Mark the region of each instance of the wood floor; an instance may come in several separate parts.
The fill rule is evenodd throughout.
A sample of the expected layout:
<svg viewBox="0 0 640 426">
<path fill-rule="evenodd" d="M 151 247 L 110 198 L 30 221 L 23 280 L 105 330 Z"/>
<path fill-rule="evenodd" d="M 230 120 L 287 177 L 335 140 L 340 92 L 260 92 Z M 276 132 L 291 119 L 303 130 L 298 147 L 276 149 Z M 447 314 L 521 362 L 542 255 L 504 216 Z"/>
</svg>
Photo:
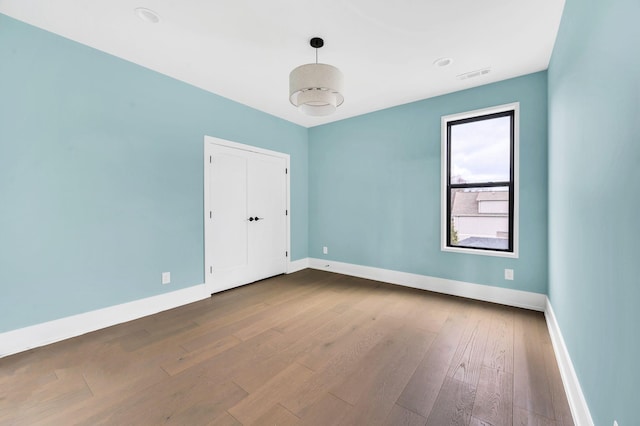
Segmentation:
<svg viewBox="0 0 640 426">
<path fill-rule="evenodd" d="M 542 313 L 528 311 L 405 288 L 316 270 L 308 270 L 278 277 L 215 295 L 210 299 L 27 352 L 0 359 L 0 424 L 103 425 L 253 425 L 572 425 L 571 416 Z"/>
</svg>

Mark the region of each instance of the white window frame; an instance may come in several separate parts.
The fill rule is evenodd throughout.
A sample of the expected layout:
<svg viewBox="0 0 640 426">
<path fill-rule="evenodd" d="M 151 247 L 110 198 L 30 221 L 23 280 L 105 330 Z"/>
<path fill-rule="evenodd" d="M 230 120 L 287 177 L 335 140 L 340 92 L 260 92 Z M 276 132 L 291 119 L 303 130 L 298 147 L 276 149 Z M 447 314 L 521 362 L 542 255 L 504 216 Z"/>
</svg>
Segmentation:
<svg viewBox="0 0 640 426">
<path fill-rule="evenodd" d="M 515 258 L 519 258 L 519 102 L 444 116 L 441 117 L 441 251 L 459 253 L 489 256 L 500 257 Z M 514 191 L 513 198 L 513 252 L 506 252 L 480 249 L 462 248 L 447 246 L 447 168 L 448 160 L 447 156 L 448 152 L 447 145 L 447 127 L 449 122 L 486 115 L 504 112 L 514 111 L 514 130 L 513 191 Z"/>
</svg>

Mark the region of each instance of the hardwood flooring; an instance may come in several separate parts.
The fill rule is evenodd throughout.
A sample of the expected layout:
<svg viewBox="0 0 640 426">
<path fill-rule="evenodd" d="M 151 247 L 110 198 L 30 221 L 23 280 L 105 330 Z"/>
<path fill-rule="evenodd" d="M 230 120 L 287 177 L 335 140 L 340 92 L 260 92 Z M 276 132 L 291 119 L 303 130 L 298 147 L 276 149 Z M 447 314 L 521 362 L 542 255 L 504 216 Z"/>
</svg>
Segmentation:
<svg viewBox="0 0 640 426">
<path fill-rule="evenodd" d="M 0 359 L 0 425 L 253 425 L 573 425 L 543 314 L 308 269 L 294 274 L 277 277 L 215 295 L 203 301 L 26 352 Z"/>
</svg>

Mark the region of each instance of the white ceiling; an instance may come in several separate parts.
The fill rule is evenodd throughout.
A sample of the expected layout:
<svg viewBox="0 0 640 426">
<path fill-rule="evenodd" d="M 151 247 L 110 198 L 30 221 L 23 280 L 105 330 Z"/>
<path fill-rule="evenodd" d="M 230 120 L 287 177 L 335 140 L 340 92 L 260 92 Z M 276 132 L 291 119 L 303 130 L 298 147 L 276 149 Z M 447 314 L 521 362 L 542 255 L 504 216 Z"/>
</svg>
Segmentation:
<svg viewBox="0 0 640 426">
<path fill-rule="evenodd" d="M 0 12 L 20 20 L 281 118 L 308 127 L 546 69 L 551 55 L 565 0 L 212 0 L 0 0 Z M 345 76 L 344 104 L 329 117 L 307 117 L 298 112 L 288 101 L 288 74 L 296 66 L 315 61 L 315 52 L 307 43 L 313 35 L 323 37 L 326 45 L 319 50 L 319 61 L 337 66 Z M 158 24 L 145 23 L 134 14 L 135 7 L 151 8 L 161 16 Z M 492 72 L 475 78 L 459 80 L 458 75 L 489 67 Z M 433 66 L 434 61 L 442 57 L 453 58 L 453 63 L 446 67 Z"/>
</svg>

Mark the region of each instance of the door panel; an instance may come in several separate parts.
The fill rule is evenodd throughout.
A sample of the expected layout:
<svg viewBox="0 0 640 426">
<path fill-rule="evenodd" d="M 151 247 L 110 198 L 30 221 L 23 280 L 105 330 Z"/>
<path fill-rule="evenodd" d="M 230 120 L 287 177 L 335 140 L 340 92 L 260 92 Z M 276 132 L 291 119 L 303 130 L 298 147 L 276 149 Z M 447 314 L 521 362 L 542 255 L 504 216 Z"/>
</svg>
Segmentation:
<svg viewBox="0 0 640 426">
<path fill-rule="evenodd" d="M 254 261 L 254 265 L 259 279 L 278 274 L 283 272 L 285 267 L 286 235 L 286 218 L 285 214 L 286 200 L 285 159 L 255 154 L 252 158 L 249 174 L 249 214 L 261 219 L 250 224 L 251 243 L 249 247 L 250 258 Z"/>
<path fill-rule="evenodd" d="M 249 160 L 243 155 L 239 155 L 232 150 L 215 148 L 212 157 L 210 177 L 212 182 L 210 199 L 211 203 L 211 237 L 209 242 L 211 250 L 211 264 L 215 278 L 235 284 L 244 280 L 249 264 L 248 241 L 248 205 L 247 201 Z"/>
</svg>

